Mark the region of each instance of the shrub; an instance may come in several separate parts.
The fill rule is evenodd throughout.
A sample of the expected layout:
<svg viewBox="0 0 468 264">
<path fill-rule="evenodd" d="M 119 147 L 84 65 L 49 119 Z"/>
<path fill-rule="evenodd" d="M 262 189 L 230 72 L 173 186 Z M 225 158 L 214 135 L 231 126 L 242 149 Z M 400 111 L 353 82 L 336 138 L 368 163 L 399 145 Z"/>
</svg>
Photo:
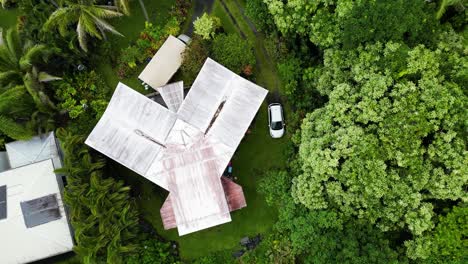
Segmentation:
<svg viewBox="0 0 468 264">
<path fill-rule="evenodd" d="M 119 59 L 119 64 L 117 72 L 120 79 L 122 79 L 136 73 L 136 65 L 143 63 L 147 59 L 152 58 L 162 45 L 169 35 L 178 35 L 180 28 L 179 23 L 176 18 L 172 18 L 162 28 L 145 21 L 145 29 L 140 34 L 135 44 L 130 46 L 123 50 Z"/>
<path fill-rule="evenodd" d="M 195 36 L 187 49 L 183 52 L 183 62 L 181 67 L 181 71 L 183 76 L 184 82 L 189 85 L 192 84 L 203 65 L 203 64 L 209 55 L 209 48 L 208 43 L 198 36 Z"/>
<path fill-rule="evenodd" d="M 78 74 L 72 77 L 66 77 L 59 83 L 55 84 L 56 98 L 59 102 L 58 107 L 61 111 L 66 111 L 71 118 L 74 119 L 81 115 L 86 111 L 91 111 L 91 116 L 95 119 L 99 119 L 106 108 L 110 90 L 101 76 L 94 71 L 91 71 Z"/>
<path fill-rule="evenodd" d="M 208 40 L 214 37 L 216 30 L 221 26 L 221 22 L 219 18 L 214 16 L 211 16 L 206 13 L 204 13 L 201 18 L 197 18 L 194 22 L 194 29 L 195 33 L 199 35 L 204 39 Z"/>
<path fill-rule="evenodd" d="M 255 56 L 252 43 L 246 40 L 244 40 L 236 34 L 228 34 L 230 35 L 221 34 L 216 37 L 213 42 L 213 46 L 212 55 L 215 60 L 222 64 L 226 67 L 238 74 L 245 73 L 248 71 L 252 71 L 251 67 L 255 66 L 256 60 Z"/>
</svg>

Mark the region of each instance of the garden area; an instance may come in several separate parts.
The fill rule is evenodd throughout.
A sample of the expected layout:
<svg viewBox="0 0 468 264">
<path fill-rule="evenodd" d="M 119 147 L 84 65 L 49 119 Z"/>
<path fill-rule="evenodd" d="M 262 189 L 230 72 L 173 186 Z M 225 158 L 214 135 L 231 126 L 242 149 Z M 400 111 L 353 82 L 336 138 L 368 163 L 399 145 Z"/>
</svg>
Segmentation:
<svg viewBox="0 0 468 264">
<path fill-rule="evenodd" d="M 411 1 L 397 0 L 362 1 L 344 0 L 291 1 L 275 0 L 61 0 L 0 0 L 0 25 L 3 37 L 0 46 L 0 151 L 8 142 L 27 139 L 47 131 L 55 131 L 64 152 L 64 166 L 56 172 L 68 176 L 63 199 L 68 208 L 75 241 L 74 252 L 44 260 L 38 263 L 129 263 L 253 263 L 466 263 L 468 259 L 467 150 L 468 54 L 467 3 L 462 0 Z M 119 81 L 143 94 L 155 92 L 143 86 L 138 76 L 169 35 L 189 34 L 192 40 L 182 55 L 183 63 L 171 81 L 183 80 L 186 88 L 190 87 L 208 56 L 243 77 L 267 89 L 269 93 L 232 159 L 232 177 L 243 189 L 248 207 L 231 212 L 231 222 L 179 237 L 176 229 L 164 230 L 160 210 L 169 192 L 85 145 L 84 141 L 103 114 Z M 269 133 L 268 103 L 282 103 L 285 112 L 286 135 L 274 140 Z M 247 237 L 258 238 L 252 248 L 240 244 Z"/>
</svg>

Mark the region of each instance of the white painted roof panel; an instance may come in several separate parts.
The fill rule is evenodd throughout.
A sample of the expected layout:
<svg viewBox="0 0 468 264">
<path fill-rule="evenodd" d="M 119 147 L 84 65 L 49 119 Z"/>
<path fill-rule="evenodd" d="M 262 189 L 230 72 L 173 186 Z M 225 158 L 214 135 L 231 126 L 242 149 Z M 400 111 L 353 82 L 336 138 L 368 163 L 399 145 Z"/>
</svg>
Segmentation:
<svg viewBox="0 0 468 264">
<path fill-rule="evenodd" d="M 0 221 L 0 262 L 5 264 L 16 263 L 26 263 L 42 259 L 71 251 L 73 247 L 72 237 L 65 212 L 59 187 L 56 176 L 54 173 L 54 167 L 51 160 L 47 160 L 10 170 L 0 173 L 0 186 L 7 185 L 7 218 Z M 56 220 L 30 228 L 26 228 L 20 204 L 21 202 L 31 200 L 51 194 L 56 194 L 61 215 L 60 219 Z"/>
<path fill-rule="evenodd" d="M 149 85 L 154 89 L 167 84 L 167 83 L 177 71 L 180 67 L 182 63 L 182 55 L 187 45 L 180 40 L 173 36 L 169 36 L 145 68 L 141 73 L 138 78 L 144 82 Z"/>
</svg>

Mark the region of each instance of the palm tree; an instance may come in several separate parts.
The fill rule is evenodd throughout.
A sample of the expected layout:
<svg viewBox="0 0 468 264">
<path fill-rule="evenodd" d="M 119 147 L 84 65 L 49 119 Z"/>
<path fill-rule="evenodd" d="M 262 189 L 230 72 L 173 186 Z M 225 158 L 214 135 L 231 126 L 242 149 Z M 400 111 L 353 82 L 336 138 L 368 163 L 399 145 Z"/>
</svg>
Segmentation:
<svg viewBox="0 0 468 264">
<path fill-rule="evenodd" d="M 103 19 L 118 17 L 124 15 L 116 10 L 116 7 L 112 6 L 95 5 L 96 0 L 65 0 L 65 4 L 60 7 L 54 12 L 51 15 L 44 25 L 44 30 L 49 30 L 54 27 L 58 28 L 59 32 L 63 37 L 67 34 L 70 25 L 76 25 L 76 32 L 80 47 L 87 52 L 87 44 L 86 40 L 88 35 L 101 39 L 105 38 L 105 31 L 108 31 L 114 34 L 124 36 Z"/>
<path fill-rule="evenodd" d="M 41 44 L 34 45 L 30 42 L 22 42 L 17 31 L 13 29 L 9 29 L 3 37 L 3 45 L 0 45 L 0 87 L 10 89 L 15 86 L 23 87 L 32 98 L 38 110 L 44 112 L 50 112 L 56 108 L 54 104 L 46 93 L 44 83 L 46 82 L 61 79 L 39 70 L 36 65 L 40 62 L 46 62 L 53 49 Z"/>
</svg>

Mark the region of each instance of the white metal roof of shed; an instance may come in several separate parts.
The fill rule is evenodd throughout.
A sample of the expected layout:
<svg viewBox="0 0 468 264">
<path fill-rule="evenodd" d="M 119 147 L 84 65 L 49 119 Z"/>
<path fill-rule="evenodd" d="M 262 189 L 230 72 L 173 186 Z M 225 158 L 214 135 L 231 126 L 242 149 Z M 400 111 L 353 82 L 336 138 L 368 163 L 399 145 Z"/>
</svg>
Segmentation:
<svg viewBox="0 0 468 264">
<path fill-rule="evenodd" d="M 71 251 L 73 247 L 73 242 L 62 200 L 60 190 L 54 170 L 53 162 L 49 159 L 44 161 L 10 170 L 0 173 L 0 186 L 6 185 L 7 199 L 7 218 L 0 221 L 0 257 L 1 263 L 9 264 L 12 263 L 26 263 L 42 259 Z M 26 201 L 45 196 L 51 194 L 55 194 L 57 198 L 61 218 L 30 228 L 26 227 L 24 218 L 20 203 Z"/>
<path fill-rule="evenodd" d="M 182 55 L 187 45 L 180 40 L 173 36 L 169 36 L 145 68 L 141 73 L 138 78 L 150 86 L 154 89 L 167 84 L 167 83 L 178 70 L 182 63 Z"/>
</svg>

